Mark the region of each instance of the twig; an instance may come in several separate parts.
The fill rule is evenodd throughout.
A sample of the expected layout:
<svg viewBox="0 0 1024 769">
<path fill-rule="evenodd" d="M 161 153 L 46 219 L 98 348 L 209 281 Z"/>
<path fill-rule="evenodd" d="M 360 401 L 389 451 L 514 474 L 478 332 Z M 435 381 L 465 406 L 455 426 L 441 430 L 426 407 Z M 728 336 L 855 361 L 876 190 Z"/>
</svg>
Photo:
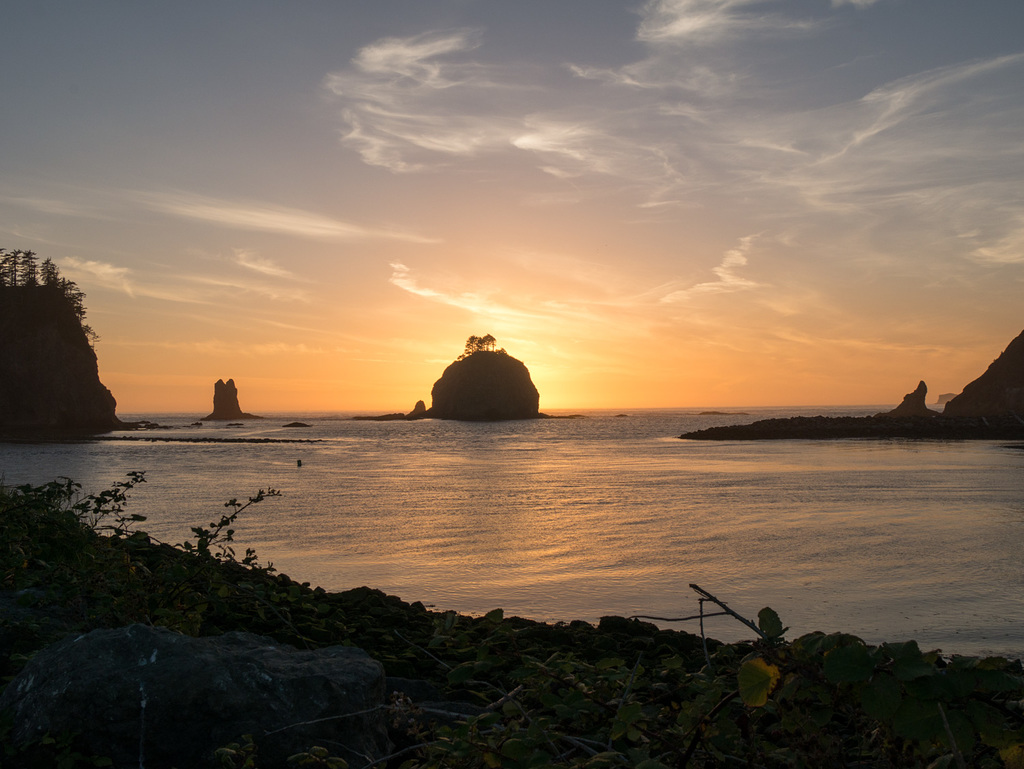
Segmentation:
<svg viewBox="0 0 1024 769">
<path fill-rule="evenodd" d="M 711 661 L 707 643 L 707 639 L 704 626 L 704 613 L 703 609 L 704 605 L 704 599 L 699 599 L 699 606 L 700 612 L 699 617 L 700 621 L 699 625 L 703 651 L 708 668 L 713 672 L 714 667 Z"/>
<path fill-rule="evenodd" d="M 769 637 L 755 624 L 729 608 L 728 605 L 696 584 L 692 583 L 689 586 L 706 600 L 711 601 L 723 609 L 724 612 L 732 616 L 739 621 L 750 628 L 764 640 L 769 641 Z"/>
<path fill-rule="evenodd" d="M 600 751 L 586 744 L 583 740 L 567 735 L 560 735 L 558 738 L 583 751 L 589 755 L 594 756 L 598 755 Z"/>
<path fill-rule="evenodd" d="M 693 737 L 679 765 L 681 768 L 685 768 L 696 749 L 696 747 L 701 736 L 701 729 L 704 723 L 709 721 L 715 717 L 729 702 L 739 696 L 738 690 L 727 695 L 709 711 L 706 715 L 701 718 L 695 726 Z"/>
<path fill-rule="evenodd" d="M 518 694 L 524 689 L 524 685 L 521 684 L 510 692 L 504 695 L 499 699 L 486 706 L 484 710 L 488 712 L 492 712 L 500 708 L 509 701 L 515 700 Z"/>
<path fill-rule="evenodd" d="M 637 671 L 640 665 L 642 657 L 642 652 L 639 653 L 636 661 L 632 669 L 631 674 L 626 687 L 622 695 L 619 699 L 620 709 L 625 702 L 629 695 L 635 679 Z M 610 733 L 606 749 L 611 752 L 613 745 L 613 740 Z"/>
<path fill-rule="evenodd" d="M 660 621 L 674 622 L 689 621 L 702 618 L 702 617 L 725 616 L 730 612 L 724 612 L 708 613 L 688 616 L 686 617 L 674 618 L 662 617 L 647 615 L 631 615 L 628 619 L 648 619 Z"/>
<path fill-rule="evenodd" d="M 944 728 L 949 739 L 951 748 L 959 769 L 967 769 L 967 765 L 962 754 L 957 745 L 946 715 L 941 703 L 937 702 L 936 704 L 939 711 Z"/>
<path fill-rule="evenodd" d="M 430 652 L 417 644 L 405 638 L 396 630 L 392 631 L 396 637 L 428 656 L 440 665 L 445 669 L 450 671 L 452 667 Z"/>
<path fill-rule="evenodd" d="M 360 711 L 335 715 L 303 722 L 289 724 L 274 730 L 266 732 L 264 736 L 268 736 L 290 729 L 298 727 L 313 725 L 330 721 L 359 716 L 368 715 L 380 710 L 386 709 L 387 706 L 382 704 Z"/>
</svg>

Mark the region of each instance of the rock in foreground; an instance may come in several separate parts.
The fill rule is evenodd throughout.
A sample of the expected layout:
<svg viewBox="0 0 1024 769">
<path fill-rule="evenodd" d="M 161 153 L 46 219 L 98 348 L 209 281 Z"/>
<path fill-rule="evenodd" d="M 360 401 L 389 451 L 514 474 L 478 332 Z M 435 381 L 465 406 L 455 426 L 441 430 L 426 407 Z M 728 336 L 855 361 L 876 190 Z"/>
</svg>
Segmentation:
<svg viewBox="0 0 1024 769">
<path fill-rule="evenodd" d="M 527 368 L 522 362 L 503 352 L 480 350 L 450 364 L 432 388 L 432 406 L 425 415 L 433 418 L 472 421 L 489 421 L 539 418 L 539 392 L 533 383 Z"/>
<path fill-rule="evenodd" d="M 4 691 L 0 709 L 12 709 L 14 720 L 12 738 L 20 744 L 46 735 L 77 731 L 76 749 L 112 759 L 114 766 L 144 766 L 148 769 L 221 766 L 212 753 L 216 750 L 251 733 L 259 746 L 260 765 L 285 766 L 288 756 L 318 744 L 360 766 L 388 754 L 390 746 L 383 714 L 385 682 L 383 667 L 358 648 L 336 646 L 303 652 L 248 633 L 232 632 L 217 637 L 192 638 L 161 628 L 134 625 L 111 630 L 96 630 L 42 649 Z"/>
</svg>

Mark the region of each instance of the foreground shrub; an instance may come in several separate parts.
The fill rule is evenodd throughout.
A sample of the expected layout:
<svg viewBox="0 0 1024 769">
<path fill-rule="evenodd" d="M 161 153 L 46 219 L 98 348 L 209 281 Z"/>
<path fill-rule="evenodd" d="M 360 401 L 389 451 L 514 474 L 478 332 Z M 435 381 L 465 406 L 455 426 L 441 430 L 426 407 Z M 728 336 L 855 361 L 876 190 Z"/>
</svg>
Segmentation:
<svg viewBox="0 0 1024 769">
<path fill-rule="evenodd" d="M 182 544 L 164 544 L 137 528 L 146 518 L 124 512 L 131 489 L 146 479 L 140 472 L 107 491 L 81 499 L 79 487 L 70 480 L 0 490 L 0 597 L 9 608 L 0 620 L 0 662 L 8 681 L 28 654 L 67 632 L 144 622 L 199 636 L 244 629 L 304 648 L 341 644 L 360 646 L 384 664 L 389 676 L 430 682 L 450 704 L 413 701 L 398 682 L 389 707 L 395 751 L 389 767 L 742 767 L 982 767 L 1024 769 L 1024 672 L 1018 660 L 949 656 L 922 650 L 912 641 L 871 646 L 851 635 L 814 633 L 788 641 L 780 618 L 768 608 L 749 621 L 696 585 L 701 607 L 714 602 L 750 628 L 754 641 L 729 645 L 633 619 L 606 617 L 597 628 L 583 621 L 548 625 L 492 612 L 480 618 L 434 612 L 366 587 L 332 594 L 276 573 L 250 550 L 236 557 L 231 526 L 245 508 L 279 495 L 272 489 L 226 503 L 227 512 Z M 70 735 L 59 735 L 26 749 L 5 747 L 0 766 L 103 766 L 103 757 L 78 755 Z M 224 766 L 259 768 L 259 735 L 243 735 L 217 753 Z M 346 763 L 321 746 L 291 758 L 289 765 L 342 767 Z"/>
</svg>

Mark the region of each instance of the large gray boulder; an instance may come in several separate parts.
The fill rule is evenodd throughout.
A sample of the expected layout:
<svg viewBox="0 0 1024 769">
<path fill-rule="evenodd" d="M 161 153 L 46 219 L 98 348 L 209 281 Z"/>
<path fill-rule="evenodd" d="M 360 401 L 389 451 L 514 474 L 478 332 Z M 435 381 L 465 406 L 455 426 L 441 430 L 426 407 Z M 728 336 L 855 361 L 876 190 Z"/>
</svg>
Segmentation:
<svg viewBox="0 0 1024 769">
<path fill-rule="evenodd" d="M 117 767 L 142 767 L 153 769 L 220 766 L 213 751 L 248 735 L 254 737 L 261 767 L 285 767 L 288 756 L 318 745 L 360 767 L 390 752 L 384 710 L 385 681 L 383 667 L 358 648 L 337 646 L 313 651 L 298 650 L 252 634 L 235 632 L 216 637 L 192 638 L 161 628 L 133 625 L 68 638 L 39 652 L 7 687 L 0 699 L 0 709 L 13 713 L 12 739 L 20 745 L 50 734 L 77 732 L 73 747 L 87 755 L 109 756 Z"/>
<path fill-rule="evenodd" d="M 432 389 L 432 406 L 426 415 L 434 418 L 473 421 L 486 421 L 539 418 L 539 392 L 533 383 L 528 370 L 522 362 L 502 352 L 480 350 L 456 361 L 447 367 Z"/>
<path fill-rule="evenodd" d="M 1007 347 L 982 375 L 965 387 L 961 393 L 947 402 L 943 411 L 944 416 L 984 417 L 1017 414 L 1018 418 L 1024 416 L 1024 331 L 1007 346 Z"/>
</svg>

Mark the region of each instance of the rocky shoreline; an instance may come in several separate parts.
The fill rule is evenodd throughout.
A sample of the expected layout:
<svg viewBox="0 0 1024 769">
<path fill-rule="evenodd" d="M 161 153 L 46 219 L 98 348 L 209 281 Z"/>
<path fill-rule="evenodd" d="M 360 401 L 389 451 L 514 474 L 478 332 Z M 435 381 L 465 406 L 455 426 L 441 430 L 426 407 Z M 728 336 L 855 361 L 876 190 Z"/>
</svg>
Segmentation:
<svg viewBox="0 0 1024 769">
<path fill-rule="evenodd" d="M 714 427 L 682 434 L 678 438 L 694 440 L 756 440 L 811 439 L 824 440 L 857 438 L 868 439 L 1005 440 L 1024 440 L 1024 419 L 1014 414 L 1004 416 L 974 417 L 919 416 L 899 417 L 882 415 L 862 417 L 829 417 L 821 416 L 766 419 L 749 424 Z"/>
</svg>

